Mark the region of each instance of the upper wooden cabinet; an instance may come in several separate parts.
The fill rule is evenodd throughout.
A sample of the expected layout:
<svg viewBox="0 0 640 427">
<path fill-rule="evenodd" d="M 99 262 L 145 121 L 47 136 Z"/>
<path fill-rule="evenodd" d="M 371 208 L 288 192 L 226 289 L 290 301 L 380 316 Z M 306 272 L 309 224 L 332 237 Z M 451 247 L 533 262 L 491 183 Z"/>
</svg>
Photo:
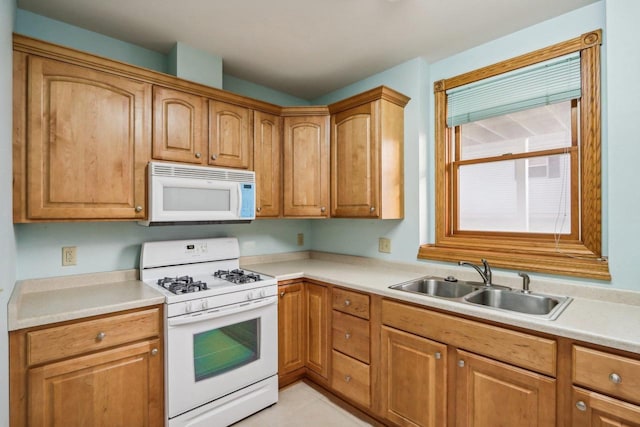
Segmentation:
<svg viewBox="0 0 640 427">
<path fill-rule="evenodd" d="M 254 111 L 254 167 L 256 179 L 256 217 L 277 217 L 281 215 L 282 199 L 281 195 L 282 191 L 282 139 L 282 119 L 275 115 Z"/>
<path fill-rule="evenodd" d="M 327 107 L 293 107 L 285 109 L 284 127 L 283 176 L 284 197 L 283 208 L 284 216 L 299 217 L 329 217 L 329 140 L 328 135 L 329 117 Z"/>
<path fill-rule="evenodd" d="M 401 219 L 404 215 L 404 182 L 403 157 L 404 135 L 404 108 L 409 98 L 386 87 L 380 87 L 329 106 L 331 114 L 331 217 L 356 217 L 390 219 Z"/>
<path fill-rule="evenodd" d="M 216 166 L 247 169 L 253 169 L 253 140 L 252 136 L 253 124 L 253 113 L 250 109 L 227 103 L 213 100 L 209 100 L 209 165 Z"/>
<path fill-rule="evenodd" d="M 208 135 L 207 134 L 207 103 L 205 98 L 181 91 L 158 86 L 153 86 L 153 144 L 152 155 L 153 159 L 201 164 L 206 164 Z"/>
<path fill-rule="evenodd" d="M 151 84 L 63 62 L 15 53 L 14 60 L 14 172 L 14 222 L 26 222 L 31 220 L 142 219 L 146 214 L 145 169 L 148 161 L 151 144 Z"/>
</svg>

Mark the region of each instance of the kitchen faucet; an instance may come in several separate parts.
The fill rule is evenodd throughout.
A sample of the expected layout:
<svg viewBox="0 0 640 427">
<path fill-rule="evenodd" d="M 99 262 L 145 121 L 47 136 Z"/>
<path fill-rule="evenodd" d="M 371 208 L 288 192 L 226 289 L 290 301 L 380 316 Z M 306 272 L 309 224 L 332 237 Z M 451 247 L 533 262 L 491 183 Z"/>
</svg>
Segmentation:
<svg viewBox="0 0 640 427">
<path fill-rule="evenodd" d="M 480 275 L 482 278 L 485 286 L 492 286 L 492 272 L 489 264 L 486 259 L 482 259 L 481 261 L 484 267 L 484 271 L 477 265 L 469 262 L 463 261 L 458 261 L 458 265 L 462 266 L 465 265 L 473 267 Z"/>
</svg>

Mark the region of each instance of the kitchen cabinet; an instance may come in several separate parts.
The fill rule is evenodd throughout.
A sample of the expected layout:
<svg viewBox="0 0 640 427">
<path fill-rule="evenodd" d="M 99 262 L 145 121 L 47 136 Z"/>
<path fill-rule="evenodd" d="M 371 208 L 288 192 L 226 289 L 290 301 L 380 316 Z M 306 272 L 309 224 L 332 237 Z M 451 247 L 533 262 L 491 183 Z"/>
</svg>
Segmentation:
<svg viewBox="0 0 640 427">
<path fill-rule="evenodd" d="M 291 107 L 283 110 L 284 119 L 283 154 L 283 216 L 288 217 L 312 217 L 321 218 L 329 216 L 329 142 L 328 134 L 329 118 L 327 107 Z"/>
<path fill-rule="evenodd" d="M 201 165 L 206 164 L 208 136 L 207 131 L 207 102 L 205 98 L 185 92 L 159 86 L 153 86 L 153 137 L 152 158 L 159 160 L 193 163 Z"/>
<path fill-rule="evenodd" d="M 254 150 L 253 154 L 256 183 L 256 218 L 275 217 L 281 216 L 282 210 L 282 119 L 277 115 L 254 111 Z"/>
<path fill-rule="evenodd" d="M 151 426 L 164 425 L 164 413 L 162 305 L 97 317 L 10 332 L 10 414 L 12 426 L 123 426 L 128 425 Z"/>
<path fill-rule="evenodd" d="M 208 164 L 214 166 L 247 169 L 253 169 L 253 113 L 251 109 L 228 103 L 209 99 L 209 156 Z"/>
<path fill-rule="evenodd" d="M 358 404 L 369 408 L 372 402 L 371 395 L 370 336 L 370 302 L 369 295 L 339 288 L 333 288 L 332 295 L 333 322 L 332 333 L 332 365 L 331 388 Z"/>
<path fill-rule="evenodd" d="M 572 385 L 571 394 L 571 426 L 640 426 L 640 379 L 640 360 L 600 349 L 596 349 L 574 343 L 571 347 L 571 381 Z"/>
<path fill-rule="evenodd" d="M 319 375 L 325 379 L 328 377 L 329 342 L 329 307 L 328 288 L 324 285 L 305 282 L 306 306 L 306 338 L 307 345 L 305 363 L 307 369 Z"/>
<path fill-rule="evenodd" d="M 146 215 L 145 168 L 150 156 L 151 138 L 151 85 L 137 80 L 81 66 L 17 52 L 14 58 L 14 193 L 14 223 L 47 220 L 68 220 L 143 219 Z"/>
<path fill-rule="evenodd" d="M 397 425 L 438 427 L 446 425 L 447 346 L 443 344 L 388 327 L 383 326 L 381 343 L 382 379 L 381 387 L 383 416 Z"/>
<path fill-rule="evenodd" d="M 615 399 L 593 392 L 576 387 L 572 388 L 572 400 L 574 404 L 572 410 L 572 418 L 571 427 L 640 427 L 640 406 L 635 405 Z"/>
<path fill-rule="evenodd" d="M 456 357 L 455 377 L 456 392 L 455 408 L 456 426 L 462 427 L 471 425 L 481 427 L 507 426 L 511 427 L 546 426 L 555 426 L 556 404 L 556 381 L 551 378 L 487 358 L 457 349 Z"/>
<path fill-rule="evenodd" d="M 305 360 L 305 310 L 304 283 L 300 280 L 278 285 L 279 298 L 278 311 L 278 368 L 280 387 L 296 380 L 304 374 Z"/>
<path fill-rule="evenodd" d="M 380 87 L 330 105 L 331 123 L 331 217 L 338 217 L 392 219 L 401 219 L 404 215 L 404 175 L 403 162 L 404 130 L 404 107 L 410 98 L 385 87 Z"/>
</svg>

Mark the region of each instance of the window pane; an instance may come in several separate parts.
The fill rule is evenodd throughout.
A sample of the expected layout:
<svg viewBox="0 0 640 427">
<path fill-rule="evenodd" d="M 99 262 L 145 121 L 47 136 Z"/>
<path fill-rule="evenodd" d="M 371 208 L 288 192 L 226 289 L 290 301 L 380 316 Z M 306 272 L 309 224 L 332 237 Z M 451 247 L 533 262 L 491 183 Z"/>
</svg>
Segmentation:
<svg viewBox="0 0 640 427">
<path fill-rule="evenodd" d="M 508 153 L 514 154 L 566 147 L 571 147 L 571 101 L 568 101 L 469 123 L 461 126 L 461 160 L 465 160 L 504 155 Z"/>
<path fill-rule="evenodd" d="M 257 360 L 259 356 L 259 319 L 253 319 L 217 329 L 195 334 L 193 339 L 195 380 L 198 381 L 218 375 Z"/>
<path fill-rule="evenodd" d="M 473 231 L 525 232 L 571 234 L 571 185 L 570 154 L 550 156 L 459 166 L 459 230 Z"/>
</svg>

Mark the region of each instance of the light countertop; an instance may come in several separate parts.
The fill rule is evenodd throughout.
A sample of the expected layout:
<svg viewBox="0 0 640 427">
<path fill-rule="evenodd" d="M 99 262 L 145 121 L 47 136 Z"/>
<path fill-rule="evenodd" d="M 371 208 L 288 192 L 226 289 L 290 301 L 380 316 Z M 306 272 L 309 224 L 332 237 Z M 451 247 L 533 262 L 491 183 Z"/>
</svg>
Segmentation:
<svg viewBox="0 0 640 427">
<path fill-rule="evenodd" d="M 10 331 L 31 327 L 148 306 L 163 303 L 165 299 L 163 295 L 137 279 L 137 270 L 121 271 L 18 281 L 16 284 L 8 305 L 8 327 Z"/>
<path fill-rule="evenodd" d="M 532 279 L 531 290 L 540 293 L 572 296 L 573 300 L 555 321 L 546 320 L 527 315 L 497 310 L 434 297 L 426 296 L 390 289 L 391 285 L 428 275 L 444 277 L 452 273 L 458 278 L 466 280 L 478 280 L 477 274 L 470 269 L 470 276 L 464 277 L 459 271 L 425 267 L 372 261 L 371 259 L 313 252 L 305 258 L 301 252 L 300 258 L 268 261 L 268 257 L 255 257 L 243 259 L 242 267 L 264 274 L 274 276 L 279 280 L 307 278 L 400 300 L 487 320 L 633 352 L 640 353 L 640 293 L 636 292 L 599 288 L 595 286 L 539 283 Z M 520 283 L 517 278 L 506 284 L 498 277 L 493 282 L 517 288 Z"/>
</svg>

